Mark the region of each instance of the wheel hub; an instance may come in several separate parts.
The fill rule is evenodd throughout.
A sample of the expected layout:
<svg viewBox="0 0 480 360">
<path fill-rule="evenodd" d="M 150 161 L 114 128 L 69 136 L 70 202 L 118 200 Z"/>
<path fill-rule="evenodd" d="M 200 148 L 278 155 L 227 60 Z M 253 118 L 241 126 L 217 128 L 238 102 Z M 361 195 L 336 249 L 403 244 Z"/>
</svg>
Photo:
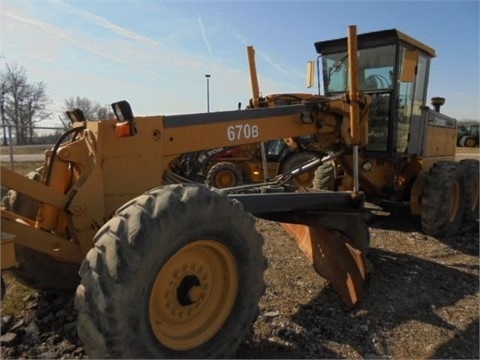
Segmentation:
<svg viewBox="0 0 480 360">
<path fill-rule="evenodd" d="M 466 139 L 465 144 L 467 147 L 473 147 L 475 144 L 475 140 L 471 138 L 467 138 L 469 139 Z"/>
<path fill-rule="evenodd" d="M 161 343 L 174 350 L 187 350 L 198 346 L 209 340 L 220 330 L 231 311 L 236 297 L 238 282 L 238 276 L 235 261 L 230 251 L 223 245 L 216 241 L 210 240 L 201 240 L 189 244 L 174 254 L 160 270 L 156 278 L 150 295 L 149 312 L 151 326 L 154 334 Z"/>
<path fill-rule="evenodd" d="M 191 302 L 194 303 L 195 303 L 204 298 L 204 292 L 200 286 L 193 286 L 188 292 L 188 296 Z"/>
<path fill-rule="evenodd" d="M 230 187 L 234 186 L 235 184 L 235 177 L 231 172 L 227 171 L 221 171 L 217 176 L 217 183 L 219 188 Z"/>
</svg>

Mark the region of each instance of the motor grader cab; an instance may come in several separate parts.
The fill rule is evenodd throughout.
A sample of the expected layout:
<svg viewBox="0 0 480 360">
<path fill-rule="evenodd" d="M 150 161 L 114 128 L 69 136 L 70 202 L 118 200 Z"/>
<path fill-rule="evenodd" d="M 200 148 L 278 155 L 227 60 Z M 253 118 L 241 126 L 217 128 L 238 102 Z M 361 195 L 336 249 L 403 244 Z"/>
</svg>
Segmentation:
<svg viewBox="0 0 480 360">
<path fill-rule="evenodd" d="M 368 142 L 359 155 L 359 177 L 360 187 L 372 201 L 408 201 L 413 214 L 421 215 L 424 232 L 437 236 L 446 235 L 457 230 L 464 214 L 476 214 L 478 207 L 478 162 L 471 160 L 455 163 L 456 138 L 456 120 L 439 112 L 445 98 L 432 98 L 433 110 L 426 106 L 426 101 L 430 63 L 436 52 L 432 48 L 397 30 L 393 29 L 358 35 L 358 90 L 371 98 L 368 119 Z M 317 61 L 318 69 L 322 69 L 322 74 L 324 93 L 327 97 L 343 94 L 348 87 L 349 64 L 347 60 L 347 38 L 314 43 L 319 56 Z M 324 190 L 353 189 L 353 159 L 350 154 L 344 153 L 331 163 L 322 165 L 317 171 L 315 187 Z M 331 142 L 327 139 L 325 143 L 321 138 L 319 142 L 329 149 Z"/>
<path fill-rule="evenodd" d="M 439 114 L 436 106 L 437 114 L 432 114 L 425 108 L 430 60 L 436 55 L 434 50 L 397 30 L 387 30 L 359 35 L 358 72 L 359 90 L 372 98 L 368 123 L 368 143 L 365 153 L 378 157 L 403 157 L 427 154 L 422 146 L 430 140 L 425 139 L 428 124 L 448 129 L 454 129 L 456 125 L 455 119 Z M 324 92 L 327 97 L 342 94 L 348 87 L 348 71 L 346 38 L 315 43 L 315 47 L 320 56 L 318 60 L 321 64 L 323 78 Z M 449 146 L 434 155 L 453 156 L 455 147 Z"/>
</svg>

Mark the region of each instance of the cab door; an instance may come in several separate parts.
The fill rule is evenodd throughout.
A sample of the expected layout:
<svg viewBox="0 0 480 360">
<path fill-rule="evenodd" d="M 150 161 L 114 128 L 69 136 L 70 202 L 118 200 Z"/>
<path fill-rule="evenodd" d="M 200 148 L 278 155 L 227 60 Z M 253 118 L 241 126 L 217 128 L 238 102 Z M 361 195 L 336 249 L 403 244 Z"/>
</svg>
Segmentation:
<svg viewBox="0 0 480 360">
<path fill-rule="evenodd" d="M 398 86 L 398 96 L 396 116 L 396 132 L 395 150 L 397 154 L 419 154 L 421 151 L 421 147 L 423 135 L 422 116 L 422 109 L 425 105 L 429 59 L 423 55 L 417 50 L 411 50 L 401 46 L 400 67 L 401 71 Z"/>
</svg>

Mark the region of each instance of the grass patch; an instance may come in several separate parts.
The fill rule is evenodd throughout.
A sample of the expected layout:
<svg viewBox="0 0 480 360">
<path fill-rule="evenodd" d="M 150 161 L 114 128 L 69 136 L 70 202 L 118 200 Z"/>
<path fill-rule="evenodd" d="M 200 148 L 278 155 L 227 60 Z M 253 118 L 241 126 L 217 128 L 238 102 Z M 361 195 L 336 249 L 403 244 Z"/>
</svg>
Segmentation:
<svg viewBox="0 0 480 360">
<path fill-rule="evenodd" d="M 45 150 L 51 149 L 54 146 L 51 144 L 43 144 L 39 145 L 31 145 L 13 146 L 12 149 L 14 154 L 43 154 Z M 9 155 L 10 153 L 10 147 L 8 146 L 0 146 L 0 155 Z"/>
<path fill-rule="evenodd" d="M 26 305 L 31 297 L 36 295 L 39 293 L 37 291 L 26 286 L 17 281 L 10 273 L 6 272 L 1 272 L 6 285 L 6 294 L 1 304 L 1 312 L 2 316 L 7 315 L 14 316 L 19 314 L 25 309 Z"/>
<path fill-rule="evenodd" d="M 15 162 L 14 170 L 15 172 L 20 174 L 25 175 L 39 167 L 43 166 L 44 161 L 23 161 L 21 162 Z M 11 169 L 10 164 L 11 163 L 3 163 L 2 161 L 2 166 L 6 167 L 10 169 Z"/>
</svg>

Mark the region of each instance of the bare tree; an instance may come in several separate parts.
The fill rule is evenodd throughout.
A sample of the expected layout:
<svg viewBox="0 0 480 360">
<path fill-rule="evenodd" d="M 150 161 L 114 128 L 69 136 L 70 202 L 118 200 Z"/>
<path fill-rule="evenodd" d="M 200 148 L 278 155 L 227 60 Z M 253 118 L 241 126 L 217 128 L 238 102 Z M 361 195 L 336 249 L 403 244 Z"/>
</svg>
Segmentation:
<svg viewBox="0 0 480 360">
<path fill-rule="evenodd" d="M 87 98 L 76 96 L 78 97 L 71 97 L 65 100 L 63 106 L 64 112 L 75 109 L 80 109 L 83 113 L 86 119 L 91 120 L 103 120 L 115 117 L 114 116 L 113 112 L 108 106 L 102 105 Z M 60 120 L 65 128 L 69 126 L 69 121 L 66 115 L 60 117 Z"/>
<path fill-rule="evenodd" d="M 6 131 L 7 125 L 14 126 L 16 136 L 17 144 L 23 144 L 32 143 L 34 135 L 34 131 L 31 127 L 37 123 L 48 118 L 51 114 L 47 112 L 46 107 L 49 102 L 46 92 L 46 85 L 42 82 L 35 84 L 28 84 L 25 68 L 22 67 L 15 64 L 6 64 L 6 72 L 0 72 L 0 109 L 4 134 L 4 144 L 6 144 Z"/>
<path fill-rule="evenodd" d="M 8 145 L 7 136 L 7 129 L 6 124 L 7 126 L 7 121 L 5 115 L 5 105 L 6 89 L 6 85 L 3 80 L 3 76 L 0 80 L 0 113 L 3 132 L 3 146 L 7 146 Z"/>
</svg>

